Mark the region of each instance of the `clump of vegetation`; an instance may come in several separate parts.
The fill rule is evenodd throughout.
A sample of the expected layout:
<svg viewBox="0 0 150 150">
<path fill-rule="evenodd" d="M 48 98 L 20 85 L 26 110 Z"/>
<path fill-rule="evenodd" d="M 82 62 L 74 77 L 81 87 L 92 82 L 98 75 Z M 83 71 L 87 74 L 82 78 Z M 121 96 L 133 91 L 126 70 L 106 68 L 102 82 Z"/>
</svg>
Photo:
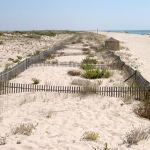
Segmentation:
<svg viewBox="0 0 150 150">
<path fill-rule="evenodd" d="M 27 58 L 28 57 L 32 56 L 32 53 L 28 53 L 30 54 L 27 54 Z"/>
<path fill-rule="evenodd" d="M 20 61 L 22 58 L 22 56 L 17 56 L 17 57 Z"/>
<path fill-rule="evenodd" d="M 6 143 L 6 137 L 0 137 L 0 145 L 5 145 Z"/>
<path fill-rule="evenodd" d="M 0 32 L 0 36 L 3 36 L 3 34 L 4 33 Z"/>
<path fill-rule="evenodd" d="M 27 38 L 38 39 L 42 38 L 38 35 L 34 35 L 30 34 L 32 35 L 28 34 L 30 35 L 24 36 Z"/>
<path fill-rule="evenodd" d="M 22 34 L 20 35 L 24 34 L 28 34 L 29 35 L 25 37 L 29 38 L 39 38 L 43 35 L 50 36 L 54 36 L 57 34 L 55 32 L 48 30 L 40 30 L 34 31 L 35 30 L 31 31 L 15 31 L 12 33 L 18 34 Z"/>
<path fill-rule="evenodd" d="M 84 55 L 90 54 L 90 51 L 92 51 L 88 48 L 83 48 L 82 50 L 83 54 L 86 54 Z"/>
<path fill-rule="evenodd" d="M 13 62 L 14 63 L 21 62 L 19 61 L 23 58 L 21 56 L 17 56 L 17 59 L 9 58 L 8 60 Z"/>
<path fill-rule="evenodd" d="M 86 71 L 81 75 L 85 78 L 89 79 L 93 79 L 104 78 L 109 78 L 111 75 L 109 71 L 108 71 L 104 68 L 100 71 L 99 69 L 91 65 L 83 65 L 82 68 L 83 69 Z"/>
<path fill-rule="evenodd" d="M 92 65 L 88 64 L 83 64 L 79 67 L 82 69 L 86 71 L 87 70 L 92 70 L 96 69 L 96 67 Z"/>
<path fill-rule="evenodd" d="M 21 141 L 19 139 L 16 144 L 21 144 Z"/>
<path fill-rule="evenodd" d="M 33 55 L 39 55 L 41 51 L 40 50 L 36 50 Z"/>
<path fill-rule="evenodd" d="M 58 60 L 56 59 L 55 59 L 50 62 L 53 64 L 58 64 Z"/>
<path fill-rule="evenodd" d="M 87 131 L 89 132 L 85 132 L 82 137 L 82 139 L 84 139 L 88 141 L 95 141 L 99 138 L 99 134 L 92 131 Z"/>
<path fill-rule="evenodd" d="M 76 44 L 76 42 L 74 41 L 72 42 L 70 43 L 72 44 Z"/>
<path fill-rule="evenodd" d="M 79 76 L 80 75 L 80 71 L 73 70 L 69 70 L 71 71 L 68 71 L 68 74 L 72 76 Z"/>
<path fill-rule="evenodd" d="M 134 144 L 138 144 L 139 141 L 144 140 L 148 140 L 149 139 L 150 129 L 146 128 L 142 126 L 141 126 L 138 128 L 133 127 L 133 129 L 129 132 L 127 132 L 124 140 L 123 141 L 129 145 L 127 146 L 130 146 Z"/>
<path fill-rule="evenodd" d="M 0 41 L 0 45 L 4 44 L 3 43 L 3 41 Z"/>
<path fill-rule="evenodd" d="M 98 147 L 97 148 L 91 147 L 95 150 L 113 150 L 110 148 L 108 148 L 108 144 L 106 143 L 105 142 L 104 147 L 105 148 L 101 149 Z M 117 150 L 117 149 L 116 148 L 116 150 Z"/>
<path fill-rule="evenodd" d="M 134 110 L 135 113 L 139 116 L 150 120 L 150 104 L 149 100 L 145 100 L 147 101 L 140 102 Z"/>
<path fill-rule="evenodd" d="M 86 72 L 82 74 L 83 77 L 89 79 L 96 79 L 101 78 L 101 73 L 99 69 L 96 69 L 92 70 L 86 70 Z"/>
<path fill-rule="evenodd" d="M 34 123 L 23 124 L 25 123 L 21 124 L 18 126 L 13 127 L 12 129 L 12 133 L 13 135 L 20 134 L 30 136 L 32 132 L 36 127 L 38 124 L 34 125 L 32 124 Z"/>
<path fill-rule="evenodd" d="M 35 78 L 32 78 L 33 84 L 39 84 L 39 79 Z"/>
<path fill-rule="evenodd" d="M 15 59 L 14 58 L 13 63 L 17 63 L 21 61 L 19 59 Z"/>
<path fill-rule="evenodd" d="M 75 34 L 77 32 L 75 31 L 65 30 L 61 32 L 64 34 Z"/>
<path fill-rule="evenodd" d="M 52 31 L 46 30 L 42 30 L 44 31 L 31 31 L 32 34 L 41 35 L 39 36 L 43 35 L 52 37 L 56 36 L 56 33 Z"/>
<path fill-rule="evenodd" d="M 4 71 L 8 71 L 6 70 L 11 69 L 9 68 L 10 64 L 6 63 L 5 66 Z"/>
<path fill-rule="evenodd" d="M 82 60 L 82 64 L 97 64 L 98 61 L 95 59 L 87 57 L 87 58 Z"/>
</svg>

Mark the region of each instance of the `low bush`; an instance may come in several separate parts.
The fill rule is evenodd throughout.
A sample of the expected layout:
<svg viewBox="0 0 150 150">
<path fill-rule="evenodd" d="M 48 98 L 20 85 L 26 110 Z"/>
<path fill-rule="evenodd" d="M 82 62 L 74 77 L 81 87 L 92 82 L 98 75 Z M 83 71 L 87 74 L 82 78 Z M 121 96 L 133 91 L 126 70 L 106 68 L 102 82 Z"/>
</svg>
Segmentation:
<svg viewBox="0 0 150 150">
<path fill-rule="evenodd" d="M 94 69 L 96 70 L 86 70 L 86 72 L 82 74 L 83 77 L 89 79 L 94 79 L 101 78 L 101 73 L 99 69 Z"/>
<path fill-rule="evenodd" d="M 150 120 L 150 104 L 149 100 L 145 100 L 147 101 L 141 102 L 135 107 L 134 112 L 139 116 Z"/>
<path fill-rule="evenodd" d="M 87 58 L 82 60 L 82 64 L 97 64 L 98 61 L 95 59 L 87 57 Z"/>
<path fill-rule="evenodd" d="M 83 64 L 79 67 L 82 69 L 86 71 L 87 70 L 91 70 L 96 69 L 96 67 L 92 65 L 87 64 Z"/>
<path fill-rule="evenodd" d="M 101 78 L 109 78 L 111 75 L 109 71 L 106 70 L 108 69 L 103 68 L 101 71 Z"/>
<path fill-rule="evenodd" d="M 68 71 L 68 74 L 72 76 L 79 76 L 80 75 L 80 71 L 73 70 L 69 70 L 71 71 Z"/>
<path fill-rule="evenodd" d="M 92 79 L 105 78 L 109 78 L 111 76 L 110 71 L 109 73 L 106 69 L 102 69 L 101 72 L 97 67 L 96 69 L 92 69 L 88 70 L 88 69 L 84 71 L 86 72 L 82 74 L 83 77 L 88 79 Z"/>
<path fill-rule="evenodd" d="M 4 42 L 0 41 L 0 45 L 4 44 L 2 43 Z"/>
<path fill-rule="evenodd" d="M 39 84 L 39 80 L 35 78 L 32 78 L 33 84 Z"/>
</svg>

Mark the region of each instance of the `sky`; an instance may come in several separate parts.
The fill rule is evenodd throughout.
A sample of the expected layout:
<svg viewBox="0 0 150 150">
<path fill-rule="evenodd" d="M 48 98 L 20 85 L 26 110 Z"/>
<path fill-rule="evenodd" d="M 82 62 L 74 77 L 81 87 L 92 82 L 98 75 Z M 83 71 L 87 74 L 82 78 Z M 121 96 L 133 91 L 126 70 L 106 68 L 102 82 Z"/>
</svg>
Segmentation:
<svg viewBox="0 0 150 150">
<path fill-rule="evenodd" d="M 150 0 L 0 0 L 0 30 L 10 31 L 13 30 L 98 30 L 114 30 L 146 30 L 150 29 Z"/>
</svg>

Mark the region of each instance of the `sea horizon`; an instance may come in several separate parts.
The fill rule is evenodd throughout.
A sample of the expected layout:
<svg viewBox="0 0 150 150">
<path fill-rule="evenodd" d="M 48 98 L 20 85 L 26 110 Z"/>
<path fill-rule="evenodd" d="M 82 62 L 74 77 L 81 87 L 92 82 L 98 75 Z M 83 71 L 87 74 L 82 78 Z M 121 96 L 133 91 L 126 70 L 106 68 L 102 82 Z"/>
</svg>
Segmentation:
<svg viewBox="0 0 150 150">
<path fill-rule="evenodd" d="M 124 33 L 138 34 L 144 34 L 149 35 L 150 34 L 150 30 L 104 30 L 107 32 L 111 32 Z"/>
</svg>

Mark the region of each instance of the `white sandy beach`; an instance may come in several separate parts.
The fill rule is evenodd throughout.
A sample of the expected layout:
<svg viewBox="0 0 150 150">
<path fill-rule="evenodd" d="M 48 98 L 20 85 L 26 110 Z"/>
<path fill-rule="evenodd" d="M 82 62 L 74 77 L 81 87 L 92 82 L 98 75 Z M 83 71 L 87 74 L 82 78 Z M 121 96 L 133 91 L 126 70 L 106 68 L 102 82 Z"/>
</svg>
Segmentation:
<svg viewBox="0 0 150 150">
<path fill-rule="evenodd" d="M 142 140 L 136 145 L 132 145 L 129 147 L 125 140 L 126 133 L 131 131 L 133 127 L 138 128 L 142 126 L 150 129 L 150 121 L 139 117 L 132 111 L 138 102 L 133 100 L 109 97 L 104 97 L 94 94 L 88 95 L 76 94 L 60 93 L 38 92 L 33 92 L 29 93 L 12 94 L 4 95 L 0 95 L 0 144 L 5 141 L 5 145 L 0 145 L 0 150 L 78 150 L 93 150 L 92 147 L 103 150 L 105 142 L 111 150 L 150 150 L 150 139 L 146 140 Z M 31 67 L 9 82 L 16 83 L 25 83 L 32 84 L 32 78 L 36 78 L 39 79 L 41 85 L 73 85 L 73 81 L 78 80 L 78 84 L 87 79 L 77 76 L 71 76 L 66 73 L 70 70 L 79 70 L 81 68 L 56 66 L 43 66 L 39 67 Z M 124 49 L 116 52 L 127 62 L 131 64 L 135 67 L 139 65 L 137 69 L 141 71 L 143 76 L 147 76 L 148 70 L 143 70 L 149 67 L 149 59 L 145 60 L 143 56 L 148 57 L 149 39 L 146 35 L 137 35 L 110 33 L 102 33 L 108 36 L 112 36 L 121 41 L 123 46 L 129 48 L 129 50 Z M 58 53 L 76 53 L 80 52 L 80 55 L 70 56 L 58 56 L 53 58 L 59 62 L 76 62 L 80 63 L 87 55 L 81 55 L 81 45 L 73 44 L 68 48 L 58 51 Z M 125 79 L 123 71 L 118 70 L 112 70 L 112 77 L 105 79 L 87 80 L 90 82 L 94 82 L 102 86 L 128 86 L 122 83 Z M 30 136 L 19 134 L 13 134 L 13 129 L 23 123 L 26 124 L 31 123 L 35 128 Z M 99 138 L 95 141 L 89 141 L 82 139 L 84 132 L 92 131 L 99 134 Z M 140 48 L 143 48 L 144 52 L 140 55 Z M 131 59 L 127 59 L 127 55 L 131 55 Z"/>
<path fill-rule="evenodd" d="M 149 62 L 150 54 L 150 39 L 149 35 L 140 35 L 136 34 L 122 33 L 104 32 L 99 32 L 99 34 L 102 34 L 107 36 L 107 38 L 113 37 L 114 38 L 120 41 L 120 43 L 122 46 L 120 51 L 116 51 L 116 54 L 120 56 L 122 60 L 134 68 L 134 69 L 140 71 L 143 77 L 145 77 L 150 83 L 150 68 L 149 70 L 150 64 L 150 60 Z"/>
</svg>

